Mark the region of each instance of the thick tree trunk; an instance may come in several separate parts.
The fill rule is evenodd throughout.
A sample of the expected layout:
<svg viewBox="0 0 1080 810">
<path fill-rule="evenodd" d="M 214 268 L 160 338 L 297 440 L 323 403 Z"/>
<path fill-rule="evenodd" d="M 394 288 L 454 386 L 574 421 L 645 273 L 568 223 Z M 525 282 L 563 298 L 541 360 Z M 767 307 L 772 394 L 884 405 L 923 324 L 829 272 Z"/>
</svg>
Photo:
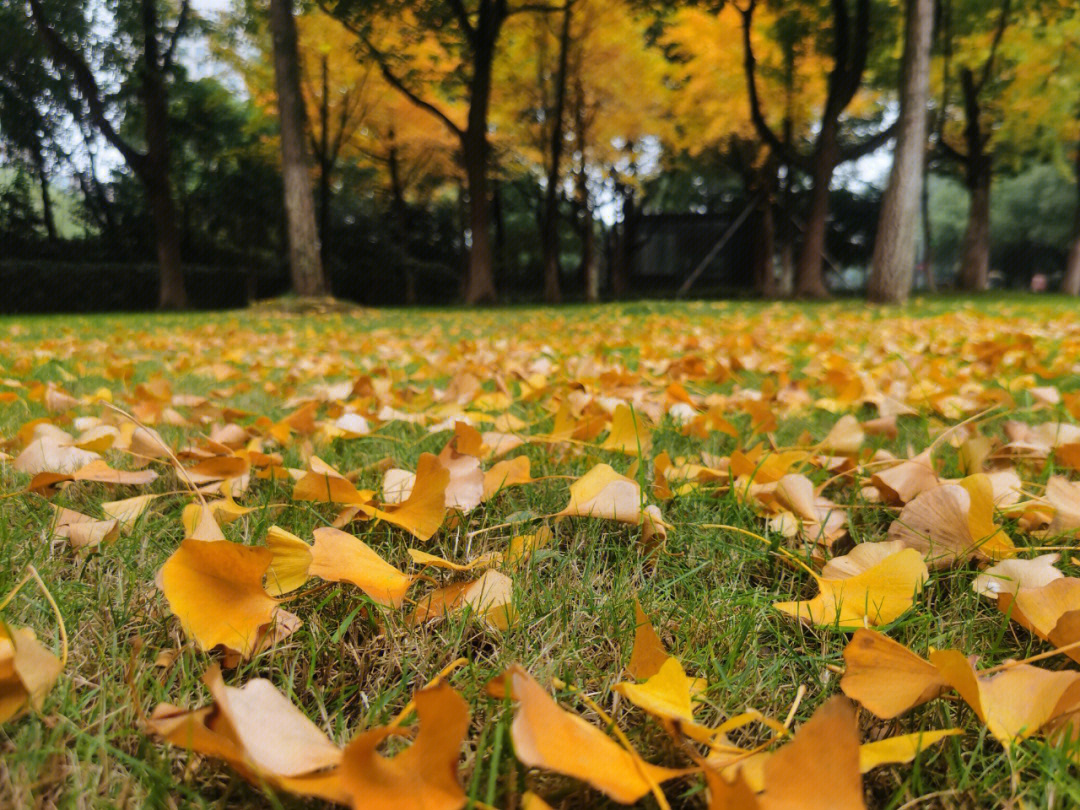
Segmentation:
<svg viewBox="0 0 1080 810">
<path fill-rule="evenodd" d="M 916 259 L 918 219 L 925 161 L 930 62 L 934 0 L 906 0 L 906 30 L 902 76 L 900 121 L 892 169 L 882 205 L 875 241 L 868 293 L 869 299 L 882 303 L 904 303 L 909 297 Z"/>
<path fill-rule="evenodd" d="M 187 297 L 183 278 L 181 258 L 181 237 L 170 185 L 166 175 L 144 182 L 155 233 L 157 258 L 160 270 L 159 307 L 163 309 L 179 309 L 187 306 Z"/>
<path fill-rule="evenodd" d="M 478 133 L 470 131 L 466 133 L 463 146 L 468 198 L 468 223 L 471 240 L 469 248 L 467 277 L 464 294 L 465 302 L 470 305 L 495 303 L 497 296 L 493 274 L 489 191 L 487 173 L 487 154 L 488 148 L 486 136 L 482 131 Z"/>
<path fill-rule="evenodd" d="M 273 41 L 275 82 L 278 99 L 282 154 L 282 168 L 289 249 L 289 260 L 293 291 L 300 296 L 325 295 L 326 289 L 320 257 L 320 249 L 315 217 L 304 128 L 305 111 L 300 86 L 300 71 L 297 47 L 297 36 L 292 0 L 270 0 L 270 25 Z"/>
<path fill-rule="evenodd" d="M 760 297 L 769 300 L 777 297 L 777 282 L 774 263 L 775 241 L 775 225 L 770 195 L 766 194 L 751 215 L 752 263 L 755 290 Z"/>
<path fill-rule="evenodd" d="M 829 212 L 829 188 L 837 161 L 836 121 L 823 123 L 814 161 L 810 207 L 806 223 L 803 241 L 796 267 L 795 296 L 816 299 L 827 298 L 829 294 L 824 282 L 822 269 Z"/>
<path fill-rule="evenodd" d="M 188 301 L 183 279 L 181 259 L 181 241 L 169 172 L 170 164 L 167 98 L 160 65 L 157 43 L 157 27 L 156 6 L 154 0 L 143 0 L 144 72 L 142 91 L 145 109 L 145 130 L 147 149 L 141 173 L 154 225 L 157 253 L 160 270 L 159 307 L 163 309 L 179 309 L 187 306 Z"/>
<path fill-rule="evenodd" d="M 1077 187 L 1077 207 L 1074 215 L 1073 240 L 1066 264 L 1066 270 L 1062 285 L 1062 292 L 1071 295 L 1080 295 L 1080 141 L 1076 145 L 1077 151 L 1075 161 L 1075 169 L 1074 174 Z"/>
<path fill-rule="evenodd" d="M 975 165 L 969 178 L 970 206 L 968 219 L 963 242 L 960 275 L 961 288 L 967 291 L 982 291 L 988 289 L 990 257 L 990 191 L 991 179 L 988 162 L 982 155 L 974 158 Z"/>
<path fill-rule="evenodd" d="M 933 0 L 906 0 L 906 34 L 903 60 L 900 121 L 893 163 L 878 222 L 868 289 L 868 298 L 881 303 L 903 303 L 909 297 L 916 257 L 919 205 L 924 177 L 931 40 L 933 23 Z"/>
</svg>

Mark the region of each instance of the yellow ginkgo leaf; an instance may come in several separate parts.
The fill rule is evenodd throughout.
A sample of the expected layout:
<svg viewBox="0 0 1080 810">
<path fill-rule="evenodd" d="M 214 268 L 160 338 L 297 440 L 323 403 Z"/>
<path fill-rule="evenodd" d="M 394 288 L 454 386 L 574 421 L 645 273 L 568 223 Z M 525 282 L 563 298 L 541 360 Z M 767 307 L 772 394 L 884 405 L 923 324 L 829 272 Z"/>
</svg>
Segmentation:
<svg viewBox="0 0 1080 810">
<path fill-rule="evenodd" d="M 498 462 L 491 467 L 484 475 L 483 482 L 483 500 L 487 500 L 501 490 L 510 487 L 531 483 L 533 479 L 530 474 L 530 462 L 528 456 L 520 456 Z"/>
<path fill-rule="evenodd" d="M 427 541 L 440 528 L 446 513 L 445 493 L 450 480 L 450 474 L 433 454 L 423 453 L 418 460 L 416 476 L 411 493 L 405 501 L 396 505 L 385 505 L 381 508 L 361 506 L 362 510 L 371 517 L 376 517 L 405 529 L 418 539 Z"/>
<path fill-rule="evenodd" d="M 469 725 L 468 706 L 459 694 L 444 681 L 416 692 L 414 700 L 420 728 L 413 743 L 394 757 L 384 757 L 377 749 L 390 736 L 401 734 L 402 730 L 395 726 L 380 727 L 361 732 L 346 746 L 341 766 L 341 783 L 348 795 L 351 806 L 357 810 L 396 810 L 400 808 L 423 808 L 427 810 L 458 810 L 466 804 L 466 795 L 459 782 L 458 769 L 461 751 Z"/>
<path fill-rule="evenodd" d="M 842 691 L 878 717 L 888 719 L 896 717 L 916 706 L 938 697 L 949 686 L 936 667 L 901 644 L 876 631 L 861 629 L 856 631 L 844 651 L 846 669 L 840 683 Z"/>
<path fill-rule="evenodd" d="M 399 607 L 413 579 L 388 563 L 358 538 L 332 527 L 320 527 L 313 531 L 314 543 L 310 550 L 311 560 L 308 571 L 311 576 L 317 576 L 327 581 L 348 582 L 360 588 L 376 603 L 390 607 Z"/>
<path fill-rule="evenodd" d="M 648 793 L 652 786 L 681 775 L 681 771 L 666 769 L 644 762 L 636 752 L 628 751 L 582 718 L 562 709 L 524 669 L 515 665 L 491 682 L 492 691 L 501 694 L 508 679 L 511 696 L 520 704 L 510 729 L 516 756 L 524 765 L 556 772 L 585 782 L 615 801 L 625 804 L 633 803 Z"/>
<path fill-rule="evenodd" d="M 857 629 L 865 626 L 886 624 L 896 619 L 910 608 L 928 577 L 928 571 L 921 554 L 913 549 L 904 549 L 863 572 L 845 579 L 830 579 L 816 578 L 820 591 L 818 596 L 810 601 L 775 603 L 774 608 L 814 624 L 828 626 L 834 625 L 842 629 Z"/>
<path fill-rule="evenodd" d="M 633 410 L 629 405 L 619 404 L 613 413 L 610 433 L 601 446 L 604 449 L 636 456 L 642 456 L 648 453 L 651 448 L 651 432 L 644 423 L 642 414 Z"/>
<path fill-rule="evenodd" d="M 159 582 L 171 610 L 178 617 L 185 632 L 204 651 L 220 646 L 235 651 L 245 658 L 253 654 L 274 621 L 279 603 L 267 593 L 261 583 L 274 556 L 268 549 L 240 545 L 227 541 L 205 541 L 186 539 L 170 557 L 159 572 Z"/>
<path fill-rule="evenodd" d="M 0 724 L 32 708 L 40 711 L 45 697 L 55 683 L 62 670 L 61 660 L 39 642 L 31 628 L 12 628 L 0 621 Z"/>
<path fill-rule="evenodd" d="M 310 578 L 310 569 L 312 558 L 310 546 L 299 537 L 277 526 L 271 526 L 266 535 L 266 545 L 273 557 L 266 575 L 266 590 L 273 596 L 278 597 L 302 587 Z"/>
<path fill-rule="evenodd" d="M 679 661 L 670 655 L 657 672 L 642 683 L 623 682 L 616 684 L 613 688 L 630 702 L 654 716 L 690 724 L 694 723 L 691 695 L 691 682 Z"/>
<path fill-rule="evenodd" d="M 570 486 L 570 503 L 557 515 L 599 518 L 634 524 L 641 523 L 641 492 L 637 482 L 619 474 L 607 464 L 598 464 Z"/>
<path fill-rule="evenodd" d="M 121 500 L 102 503 L 101 508 L 107 517 L 117 520 L 121 531 L 127 532 L 131 530 L 138 519 L 146 510 L 158 494 L 145 494 Z"/>
<path fill-rule="evenodd" d="M 929 658 L 944 680 L 957 691 L 985 724 L 992 735 L 1005 747 L 1035 734 L 1064 711 L 1073 710 L 1080 699 L 1080 673 L 1073 671 L 1050 671 L 1026 664 L 1018 664 L 988 677 L 980 677 L 966 656 L 956 650 L 931 651 Z"/>
</svg>

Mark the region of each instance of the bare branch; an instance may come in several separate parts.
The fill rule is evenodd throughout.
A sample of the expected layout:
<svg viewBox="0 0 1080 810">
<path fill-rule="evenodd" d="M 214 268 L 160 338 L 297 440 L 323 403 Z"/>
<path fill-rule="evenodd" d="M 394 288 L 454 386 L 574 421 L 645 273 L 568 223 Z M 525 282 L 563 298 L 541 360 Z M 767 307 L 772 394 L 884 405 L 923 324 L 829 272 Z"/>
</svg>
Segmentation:
<svg viewBox="0 0 1080 810">
<path fill-rule="evenodd" d="M 463 0 L 448 0 L 449 5 L 453 11 L 464 34 L 470 45 L 475 45 L 477 34 L 477 30 L 469 19 L 469 15 L 464 5 Z"/>
<path fill-rule="evenodd" d="M 886 144 L 890 140 L 895 137 L 899 128 L 899 119 L 885 129 L 869 137 L 860 143 L 848 145 L 840 148 L 840 162 L 854 160 L 869 154 Z"/>
<path fill-rule="evenodd" d="M 991 43 L 990 50 L 978 81 L 975 87 L 976 94 L 980 93 L 991 77 L 997 50 L 1007 27 L 1011 4 L 1011 0 L 1003 0 L 1001 10 Z"/>
</svg>

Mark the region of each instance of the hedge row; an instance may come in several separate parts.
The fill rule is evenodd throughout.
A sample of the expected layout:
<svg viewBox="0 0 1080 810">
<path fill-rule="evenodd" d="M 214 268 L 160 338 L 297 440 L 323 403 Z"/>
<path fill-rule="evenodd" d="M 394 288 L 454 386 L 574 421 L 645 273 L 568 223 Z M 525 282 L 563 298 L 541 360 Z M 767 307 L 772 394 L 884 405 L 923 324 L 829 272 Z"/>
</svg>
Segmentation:
<svg viewBox="0 0 1080 810">
<path fill-rule="evenodd" d="M 158 268 L 151 264 L 80 263 L 38 260 L 0 261 L 0 314 L 77 312 L 142 311 L 156 309 L 158 300 Z M 246 306 L 250 296 L 272 295 L 280 291 L 280 280 L 256 278 L 241 269 L 186 266 L 184 270 L 185 284 L 191 307 L 197 309 L 226 309 Z"/>
</svg>

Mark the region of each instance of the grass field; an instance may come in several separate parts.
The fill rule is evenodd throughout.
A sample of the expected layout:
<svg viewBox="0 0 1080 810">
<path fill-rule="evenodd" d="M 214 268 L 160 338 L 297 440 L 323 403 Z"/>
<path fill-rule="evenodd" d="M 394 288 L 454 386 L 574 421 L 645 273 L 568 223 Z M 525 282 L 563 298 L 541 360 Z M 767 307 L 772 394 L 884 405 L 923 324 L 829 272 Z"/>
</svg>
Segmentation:
<svg viewBox="0 0 1080 810">
<path fill-rule="evenodd" d="M 814 565 L 859 543 L 883 541 L 900 505 L 876 502 L 867 492 L 871 456 L 882 448 L 906 459 L 930 446 L 945 428 L 977 415 L 973 431 L 994 440 L 987 467 L 1015 468 L 1023 482 L 1024 504 L 1036 504 L 1050 475 L 1078 476 L 1055 456 L 1037 461 L 1009 456 L 1004 423 L 1074 422 L 1080 390 L 1080 320 L 1071 299 L 932 299 L 901 310 L 874 310 L 860 304 L 633 304 L 587 307 L 303 314 L 267 309 L 239 313 L 1 319 L 0 331 L 0 441 L 12 458 L 21 453 L 20 427 L 42 417 L 77 436 L 79 416 L 124 422 L 101 398 L 151 424 L 174 450 L 201 442 L 220 424 L 237 422 L 286 468 L 304 470 L 312 453 L 380 496 L 386 466 L 414 470 L 422 452 L 439 453 L 453 433 L 429 428 L 466 416 L 478 427 L 531 437 L 507 456 L 528 456 L 535 483 L 502 490 L 424 543 L 384 521 L 358 521 L 347 527 L 396 568 L 415 573 L 409 547 L 463 564 L 547 523 L 555 539 L 512 570 L 515 622 L 497 631 L 466 610 L 415 626 L 408 605 L 434 586 L 477 576 L 428 567 L 400 609 L 382 607 L 351 584 L 310 582 L 286 606 L 304 625 L 280 643 L 224 672 L 230 686 L 266 677 L 338 744 L 395 717 L 417 690 L 459 657 L 468 660 L 448 677 L 470 706 L 471 722 L 459 763 L 462 783 L 471 800 L 511 808 L 530 789 L 556 808 L 610 806 L 610 800 L 581 781 L 518 763 L 509 737 L 514 704 L 486 696 L 485 684 L 511 664 L 520 663 L 567 708 L 602 728 L 597 713 L 552 679 L 576 686 L 612 716 L 646 761 L 677 767 L 693 765 L 657 722 L 612 691 L 624 679 L 635 633 L 635 597 L 687 674 L 708 681 L 694 712 L 697 722 L 711 727 L 751 707 L 783 722 L 805 686 L 793 718 L 796 727 L 836 692 L 850 631 L 798 622 L 772 604 L 814 596 L 815 581 L 780 553 L 781 547 Z M 320 803 L 252 786 L 226 765 L 149 737 L 140 722 L 160 701 L 192 708 L 211 701 L 200 677 L 221 655 L 200 650 L 184 632 L 155 583 L 155 574 L 185 538 L 180 510 L 194 499 L 166 458 L 150 465 L 161 475 L 144 487 L 73 481 L 50 498 L 26 491 L 32 477 L 0 461 L 0 595 L 33 564 L 55 598 L 70 640 L 70 660 L 41 707 L 0 725 L 0 807 L 305 807 Z M 1080 803 L 1074 751 L 1037 736 L 1004 748 L 965 702 L 949 694 L 887 722 L 860 711 L 860 739 L 942 728 L 963 728 L 907 764 L 877 768 L 863 778 L 869 807 L 1070 807 Z M 713 466 L 753 446 L 809 450 L 795 465 L 845 511 L 849 533 L 827 551 L 769 532 L 768 545 L 714 524 L 767 534 L 767 514 L 740 483 L 720 478 L 661 499 L 653 483 L 657 456 Z M 879 629 L 917 652 L 954 647 L 990 666 L 1053 649 L 971 590 L 978 565 L 970 559 L 935 571 L 909 611 Z M 602 461 L 635 479 L 672 528 L 657 555 L 646 554 L 639 527 L 590 517 L 550 518 L 567 505 L 569 484 Z M 313 530 L 334 521 L 339 506 L 292 499 L 293 481 L 252 477 L 237 502 L 254 510 L 222 528 L 229 541 L 259 546 L 275 524 L 310 542 Z M 88 553 L 54 535 L 54 503 L 100 518 L 103 501 L 161 492 L 130 531 Z M 867 435 L 840 475 L 815 463 L 820 443 L 843 413 L 872 421 L 892 402 L 917 412 L 896 419 L 897 435 Z M 51 650 L 59 650 L 56 618 L 40 592 L 27 585 L 2 612 L 8 625 L 32 627 Z M 1020 506 L 995 515 L 1018 548 L 1062 546 L 1061 572 L 1080 577 L 1069 551 L 1075 537 L 1037 535 Z M 652 445 L 639 454 L 602 449 L 617 402 L 633 403 Z M 692 774 L 663 785 L 671 807 L 706 806 L 701 777 Z M 685 429 L 670 407 L 685 398 L 691 414 L 720 414 L 738 433 Z M 962 476 L 959 431 L 937 443 L 933 460 L 942 479 Z M 371 435 L 333 439 L 327 430 L 347 403 L 371 422 Z M 268 427 L 315 398 L 314 424 L 275 440 Z M 568 401 L 576 434 L 571 441 L 544 441 Z M 747 748 L 769 739 L 766 727 L 748 726 L 730 737 Z M 112 467 L 131 468 L 130 453 L 102 450 Z M 1044 669 L 1076 669 L 1064 655 L 1038 662 Z M 419 420 L 376 418 L 385 407 Z M 168 649 L 179 652 L 166 666 L 155 665 Z"/>
</svg>

